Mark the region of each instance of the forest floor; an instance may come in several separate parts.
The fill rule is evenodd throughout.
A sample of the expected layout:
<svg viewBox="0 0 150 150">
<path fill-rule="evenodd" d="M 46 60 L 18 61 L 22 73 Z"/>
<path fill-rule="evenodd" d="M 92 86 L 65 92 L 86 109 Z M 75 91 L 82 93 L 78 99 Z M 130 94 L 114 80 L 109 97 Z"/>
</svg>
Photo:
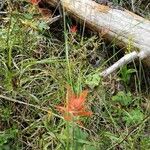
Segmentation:
<svg viewBox="0 0 150 150">
<path fill-rule="evenodd" d="M 115 62 L 124 55 L 123 49 L 118 48 L 114 42 L 105 42 L 101 36 L 77 23 L 68 16 L 63 16 L 63 18 L 49 25 L 46 22 L 47 16 L 50 12 L 37 8 L 40 7 L 31 0 L 31 2 L 23 0 L 6 0 L 3 6 L 1 2 L 0 13 L 0 150 L 96 150 L 150 150 L 150 70 L 144 66 L 141 62 L 134 62 L 127 65 L 104 79 L 100 77 L 100 72 Z M 126 0 L 114 1 L 115 5 L 120 5 L 125 8 L 138 14 L 145 18 L 150 19 L 150 2 L 141 0 L 135 2 Z"/>
</svg>

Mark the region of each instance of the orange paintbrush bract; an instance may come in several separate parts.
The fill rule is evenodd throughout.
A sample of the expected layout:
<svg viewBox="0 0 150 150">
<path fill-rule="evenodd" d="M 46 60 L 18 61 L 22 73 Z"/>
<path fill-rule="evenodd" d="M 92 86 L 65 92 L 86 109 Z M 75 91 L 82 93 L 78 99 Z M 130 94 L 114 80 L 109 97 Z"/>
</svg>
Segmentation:
<svg viewBox="0 0 150 150">
<path fill-rule="evenodd" d="M 86 98 L 88 91 L 86 90 L 82 91 L 78 97 L 71 89 L 71 87 L 67 87 L 66 103 L 66 105 L 64 106 L 56 106 L 57 110 L 61 112 L 62 114 L 63 112 L 64 118 L 65 119 L 69 121 L 70 121 L 74 118 L 73 117 L 77 116 L 81 117 L 79 116 L 91 116 L 92 114 L 92 112 L 86 110 L 85 104 Z"/>
<path fill-rule="evenodd" d="M 30 0 L 30 2 L 35 5 L 36 5 L 42 0 Z"/>
<path fill-rule="evenodd" d="M 70 32 L 72 33 L 76 33 L 77 31 L 77 25 L 73 25 L 72 27 L 71 25 Z"/>
</svg>

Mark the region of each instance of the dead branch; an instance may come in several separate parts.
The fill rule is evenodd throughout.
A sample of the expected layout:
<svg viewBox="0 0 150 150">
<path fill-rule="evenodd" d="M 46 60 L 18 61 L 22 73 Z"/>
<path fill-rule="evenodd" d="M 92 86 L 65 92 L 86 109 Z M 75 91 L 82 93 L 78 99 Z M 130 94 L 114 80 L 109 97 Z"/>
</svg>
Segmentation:
<svg viewBox="0 0 150 150">
<path fill-rule="evenodd" d="M 86 23 L 86 26 L 98 32 L 106 38 L 106 39 L 115 41 L 118 46 L 122 47 L 126 47 L 131 53 L 124 57 L 115 64 L 108 69 L 101 73 L 102 76 L 105 76 L 119 68 L 122 65 L 118 64 L 121 63 L 123 65 L 132 61 L 133 59 L 138 58 L 142 60 L 149 68 L 150 66 L 150 21 L 143 18 L 127 10 L 124 10 L 114 9 L 108 6 L 101 5 L 91 0 L 61 0 L 61 4 L 64 9 L 69 14 L 76 19 Z M 57 0 L 47 0 L 47 1 L 50 5 L 55 6 L 57 5 Z M 134 55 L 134 57 L 131 56 Z M 126 61 L 123 60 L 126 59 Z M 112 71 L 107 71 L 110 70 Z"/>
</svg>

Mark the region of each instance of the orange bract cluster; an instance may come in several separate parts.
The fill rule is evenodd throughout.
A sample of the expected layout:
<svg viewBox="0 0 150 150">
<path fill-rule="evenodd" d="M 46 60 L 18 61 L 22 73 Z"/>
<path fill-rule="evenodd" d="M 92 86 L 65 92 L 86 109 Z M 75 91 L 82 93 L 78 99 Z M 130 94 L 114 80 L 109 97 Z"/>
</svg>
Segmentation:
<svg viewBox="0 0 150 150">
<path fill-rule="evenodd" d="M 36 5 L 42 0 L 30 0 L 30 2 L 35 5 Z"/>
<path fill-rule="evenodd" d="M 71 33 L 76 33 L 77 31 L 77 25 L 73 25 L 73 27 L 72 25 L 70 29 Z"/>
<path fill-rule="evenodd" d="M 63 113 L 64 117 L 64 119 L 69 121 L 73 120 L 75 116 L 91 116 L 92 114 L 92 112 L 86 110 L 85 103 L 88 91 L 86 90 L 84 90 L 78 97 L 71 89 L 71 87 L 67 87 L 66 103 L 66 105 L 64 106 L 56 106 L 56 107 L 58 110 L 59 111 L 62 113 Z"/>
</svg>

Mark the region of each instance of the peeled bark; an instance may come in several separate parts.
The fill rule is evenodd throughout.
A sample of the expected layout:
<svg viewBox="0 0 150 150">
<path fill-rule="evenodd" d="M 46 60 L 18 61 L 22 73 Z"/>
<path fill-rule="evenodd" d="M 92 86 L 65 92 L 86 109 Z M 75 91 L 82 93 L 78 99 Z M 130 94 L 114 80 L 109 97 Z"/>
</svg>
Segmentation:
<svg viewBox="0 0 150 150">
<path fill-rule="evenodd" d="M 150 21 L 143 18 L 127 10 L 124 10 L 114 9 L 108 6 L 101 5 L 91 0 L 61 0 L 61 4 L 65 11 L 73 17 L 78 20 L 80 19 L 81 21 L 86 23 L 86 26 L 98 32 L 102 35 L 109 40 L 114 41 L 115 41 L 115 43 L 121 47 L 126 47 L 127 51 L 127 52 L 131 52 L 135 51 L 137 53 L 137 57 L 143 61 L 150 67 Z M 59 0 L 47 0 L 48 3 L 53 6 L 57 6 L 57 1 Z"/>
</svg>

